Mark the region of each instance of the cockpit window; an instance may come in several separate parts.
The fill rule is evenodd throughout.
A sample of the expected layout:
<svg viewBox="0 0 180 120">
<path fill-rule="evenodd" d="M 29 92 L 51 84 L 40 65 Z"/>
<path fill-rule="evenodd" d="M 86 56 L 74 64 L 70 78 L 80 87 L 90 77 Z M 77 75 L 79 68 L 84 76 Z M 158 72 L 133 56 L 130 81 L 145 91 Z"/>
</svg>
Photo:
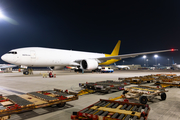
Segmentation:
<svg viewBox="0 0 180 120">
<path fill-rule="evenodd" d="M 17 54 L 17 52 L 15 51 L 11 51 L 6 54 Z"/>
</svg>

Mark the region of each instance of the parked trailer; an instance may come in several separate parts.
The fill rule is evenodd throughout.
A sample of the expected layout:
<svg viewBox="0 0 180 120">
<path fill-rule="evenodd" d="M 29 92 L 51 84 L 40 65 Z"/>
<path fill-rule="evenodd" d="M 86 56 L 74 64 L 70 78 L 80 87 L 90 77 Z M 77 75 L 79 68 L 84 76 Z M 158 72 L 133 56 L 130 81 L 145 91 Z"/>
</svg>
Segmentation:
<svg viewBox="0 0 180 120">
<path fill-rule="evenodd" d="M 124 78 L 124 81 L 129 82 L 132 84 L 136 84 L 147 83 L 153 82 L 154 78 L 153 78 L 149 76 L 138 76 L 140 77 L 134 76 L 136 77 L 132 77 Z M 118 78 L 119 80 L 122 78 Z"/>
<path fill-rule="evenodd" d="M 146 83 L 155 82 L 156 84 L 160 84 L 161 81 L 166 82 L 180 81 L 180 76 L 178 76 L 175 74 L 154 74 L 156 75 L 151 74 L 153 75 L 139 76 L 124 78 L 118 78 L 118 80 L 124 80 L 126 82 L 130 82 L 132 84 L 137 84 Z"/>
<path fill-rule="evenodd" d="M 90 89 L 95 91 L 96 92 L 111 93 L 113 91 L 117 91 L 124 90 L 124 86 L 129 84 L 126 83 L 124 82 L 109 80 L 105 80 L 107 81 L 92 82 L 88 83 L 90 82 L 83 83 L 79 83 L 79 86 L 84 88 L 86 89 Z"/>
<path fill-rule="evenodd" d="M 170 87 L 176 87 L 180 88 L 180 81 L 175 81 L 171 82 L 166 82 L 154 83 L 158 85 L 159 85 L 163 88 Z"/>
<path fill-rule="evenodd" d="M 137 103 L 121 102 L 119 101 L 107 100 L 99 99 L 101 100 L 91 105 L 86 108 L 83 109 L 78 112 L 73 112 L 73 115 L 71 115 L 71 119 L 74 120 L 147 120 L 150 109 L 149 105 L 147 103 L 146 105 Z"/>
<path fill-rule="evenodd" d="M 64 92 L 59 89 L 56 89 L 52 90 L 47 90 L 43 91 L 31 92 L 25 94 L 19 95 L 11 95 L 3 97 L 2 95 L 0 98 L 0 120 L 3 120 L 10 117 L 11 113 L 12 114 L 18 113 L 31 110 L 38 108 L 47 107 L 47 106 L 58 105 L 56 106 L 61 107 L 65 106 L 66 102 L 76 100 L 78 99 L 78 97 L 76 93 L 69 92 Z"/>
<path fill-rule="evenodd" d="M 149 101 L 153 99 L 157 96 L 160 96 L 161 98 L 161 100 L 165 100 L 166 98 L 166 93 L 164 93 L 168 91 L 168 90 L 163 88 L 159 88 L 147 86 L 135 86 L 137 87 L 133 87 L 125 88 L 125 89 L 123 93 L 124 94 L 126 98 L 131 98 L 138 99 L 140 103 L 144 104 L 148 103 L 146 102 Z"/>
</svg>

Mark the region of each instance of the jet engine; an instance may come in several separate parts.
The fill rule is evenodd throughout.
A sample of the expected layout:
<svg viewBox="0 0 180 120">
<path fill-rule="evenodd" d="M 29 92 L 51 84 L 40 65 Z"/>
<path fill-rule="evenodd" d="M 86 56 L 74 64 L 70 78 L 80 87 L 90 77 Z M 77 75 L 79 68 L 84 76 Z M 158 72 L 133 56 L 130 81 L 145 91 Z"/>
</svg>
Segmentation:
<svg viewBox="0 0 180 120">
<path fill-rule="evenodd" d="M 64 66 L 53 66 L 49 67 L 51 70 L 60 70 L 64 68 Z"/>
<path fill-rule="evenodd" d="M 81 68 L 88 70 L 92 70 L 97 68 L 98 66 L 98 62 L 96 60 L 92 59 L 85 59 L 87 60 L 82 60 L 80 64 Z"/>
</svg>

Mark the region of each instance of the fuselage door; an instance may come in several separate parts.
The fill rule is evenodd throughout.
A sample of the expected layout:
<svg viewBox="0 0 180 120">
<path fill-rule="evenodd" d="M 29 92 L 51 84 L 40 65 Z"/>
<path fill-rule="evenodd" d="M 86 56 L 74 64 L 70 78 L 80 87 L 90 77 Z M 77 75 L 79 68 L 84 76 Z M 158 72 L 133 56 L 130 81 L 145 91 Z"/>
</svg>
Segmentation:
<svg viewBox="0 0 180 120">
<path fill-rule="evenodd" d="M 31 59 L 36 59 L 36 55 L 35 51 L 32 50 L 30 51 L 31 55 Z"/>
</svg>

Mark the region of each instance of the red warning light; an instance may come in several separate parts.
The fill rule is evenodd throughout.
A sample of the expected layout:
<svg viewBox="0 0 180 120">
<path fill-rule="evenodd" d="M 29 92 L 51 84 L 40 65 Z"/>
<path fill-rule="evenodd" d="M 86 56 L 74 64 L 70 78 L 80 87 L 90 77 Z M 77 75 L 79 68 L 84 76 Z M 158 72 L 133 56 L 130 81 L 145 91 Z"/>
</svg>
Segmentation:
<svg viewBox="0 0 180 120">
<path fill-rule="evenodd" d="M 174 49 L 171 49 L 171 51 L 174 51 Z"/>
</svg>

